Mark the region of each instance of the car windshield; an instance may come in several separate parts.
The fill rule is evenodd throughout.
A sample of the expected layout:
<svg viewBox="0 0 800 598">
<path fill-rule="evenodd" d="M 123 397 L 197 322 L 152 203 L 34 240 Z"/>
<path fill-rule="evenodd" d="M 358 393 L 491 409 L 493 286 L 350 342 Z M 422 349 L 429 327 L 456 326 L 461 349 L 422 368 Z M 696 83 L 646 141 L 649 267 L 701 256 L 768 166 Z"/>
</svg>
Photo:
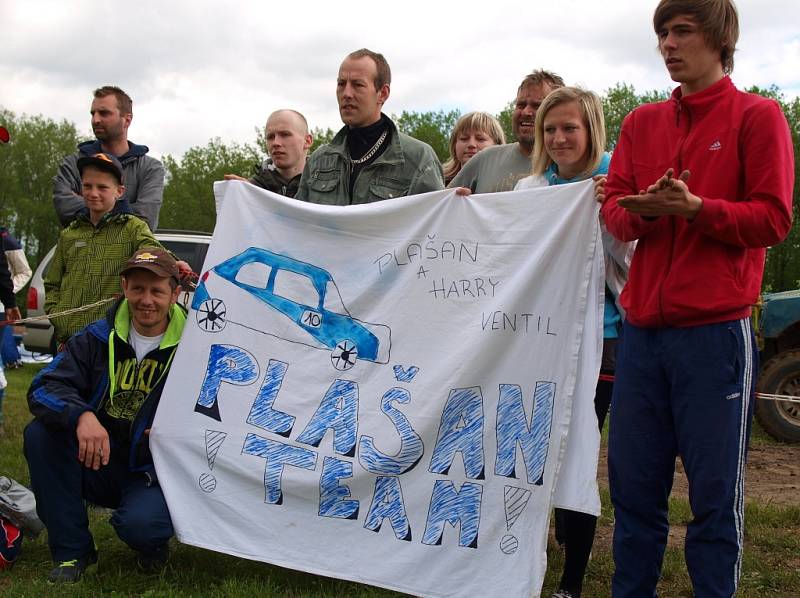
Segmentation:
<svg viewBox="0 0 800 598">
<path fill-rule="evenodd" d="M 319 296 L 311 281 L 307 276 L 286 270 L 277 270 L 273 290 L 273 294 L 291 301 L 295 303 L 314 308 L 316 309 L 319 304 Z"/>
<path fill-rule="evenodd" d="M 242 265 L 236 274 L 235 278 L 236 282 L 261 289 L 266 289 L 271 269 L 270 266 L 260 262 L 250 262 Z"/>
<path fill-rule="evenodd" d="M 330 312 L 342 314 L 346 314 L 348 313 L 344 305 L 337 286 L 332 280 L 329 280 L 327 284 L 324 305 L 324 309 Z"/>
</svg>

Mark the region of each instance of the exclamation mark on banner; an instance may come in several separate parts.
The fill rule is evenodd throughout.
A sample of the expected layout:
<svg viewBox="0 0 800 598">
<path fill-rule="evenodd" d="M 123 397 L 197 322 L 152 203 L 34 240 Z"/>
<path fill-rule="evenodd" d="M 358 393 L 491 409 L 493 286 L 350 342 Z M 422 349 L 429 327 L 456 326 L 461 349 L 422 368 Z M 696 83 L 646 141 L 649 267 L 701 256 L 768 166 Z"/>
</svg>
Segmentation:
<svg viewBox="0 0 800 598">
<path fill-rule="evenodd" d="M 213 470 L 216 457 L 227 435 L 225 432 L 210 430 L 205 430 L 205 439 L 206 455 L 209 469 Z M 199 478 L 200 489 L 207 493 L 215 491 L 217 481 L 214 475 L 207 473 L 202 473 Z"/>
<path fill-rule="evenodd" d="M 509 532 L 528 504 L 532 491 L 522 488 L 505 485 L 504 488 L 504 501 L 507 529 Z M 500 545 L 501 552 L 509 555 L 515 553 L 519 544 L 517 539 L 513 534 L 508 534 L 501 538 Z"/>
</svg>

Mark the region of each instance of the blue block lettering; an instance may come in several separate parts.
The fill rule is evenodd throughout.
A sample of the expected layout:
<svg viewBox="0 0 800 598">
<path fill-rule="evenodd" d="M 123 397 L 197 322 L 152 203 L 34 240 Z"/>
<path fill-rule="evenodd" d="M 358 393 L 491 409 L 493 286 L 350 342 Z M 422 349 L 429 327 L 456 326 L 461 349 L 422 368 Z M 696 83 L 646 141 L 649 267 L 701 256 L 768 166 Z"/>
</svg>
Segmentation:
<svg viewBox="0 0 800 598">
<path fill-rule="evenodd" d="M 461 451 L 466 476 L 473 479 L 484 479 L 485 460 L 483 442 L 483 433 L 484 419 L 482 393 L 480 387 L 452 389 L 442 414 L 436 443 L 429 468 L 432 473 L 448 474 L 456 453 Z"/>
<path fill-rule="evenodd" d="M 295 417 L 273 408 L 274 403 L 279 392 L 283 380 L 289 364 L 277 360 L 271 359 L 268 364 L 263 383 L 247 417 L 246 422 L 285 437 L 289 437 L 295 421 Z"/>
<path fill-rule="evenodd" d="M 311 470 L 315 469 L 317 456 L 316 452 L 306 449 L 292 446 L 258 436 L 254 434 L 248 433 L 244 442 L 242 453 L 266 458 L 264 473 L 265 503 L 279 505 L 283 503 L 283 495 L 281 487 L 281 479 L 283 471 L 285 465 Z"/>
<path fill-rule="evenodd" d="M 403 500 L 399 478 L 392 476 L 380 476 L 376 478 L 374 496 L 364 524 L 365 528 L 375 532 L 379 531 L 384 519 L 389 518 L 396 539 L 410 542 L 412 538 L 411 530 Z"/>
<path fill-rule="evenodd" d="M 396 456 L 390 456 L 383 453 L 375 447 L 374 438 L 369 436 L 361 436 L 359 443 L 359 460 L 364 469 L 374 474 L 382 474 L 397 475 L 405 473 L 414 468 L 423 456 L 424 446 L 421 437 L 417 434 L 404 414 L 393 406 L 394 401 L 404 404 L 411 402 L 411 396 L 407 390 L 399 388 L 391 388 L 383 395 L 381 403 L 381 410 L 392 422 L 399 433 L 401 444 L 400 449 Z"/>
<path fill-rule="evenodd" d="M 207 368 L 194 411 L 205 415 L 218 421 L 222 421 L 219 409 L 218 398 L 218 393 L 223 382 L 236 385 L 247 385 L 252 383 L 260 373 L 258 364 L 254 356 L 249 352 L 237 346 L 220 344 L 213 344 L 210 349 Z"/>
<path fill-rule="evenodd" d="M 539 485 L 543 483 L 544 466 L 547 457 L 556 386 L 554 382 L 538 381 L 534 391 L 532 412 L 530 427 L 527 422 L 521 388 L 517 385 L 501 384 L 497 412 L 496 430 L 497 434 L 497 454 L 495 466 L 495 474 L 511 478 L 517 478 L 515 470 L 517 442 L 520 445 L 529 483 Z"/>
<path fill-rule="evenodd" d="M 482 485 L 471 482 L 464 482 L 460 490 L 456 490 L 453 482 L 446 480 L 437 480 L 434 485 L 424 535 L 421 543 L 429 545 L 441 545 L 444 524 L 448 523 L 454 527 L 460 522 L 459 546 L 473 548 L 477 548 L 482 494 Z"/>
<path fill-rule="evenodd" d="M 320 493 L 319 516 L 347 519 L 357 519 L 359 511 L 359 500 L 347 500 L 351 495 L 349 488 L 339 484 L 339 480 L 352 477 L 352 464 L 332 457 L 324 457 L 322 473 L 320 479 Z"/>
<path fill-rule="evenodd" d="M 333 445 L 335 451 L 340 455 L 354 457 L 357 432 L 358 400 L 358 386 L 355 382 L 336 379 L 328 389 L 319 406 L 306 427 L 295 440 L 311 446 L 318 447 L 327 430 L 332 428 L 334 436 Z"/>
</svg>

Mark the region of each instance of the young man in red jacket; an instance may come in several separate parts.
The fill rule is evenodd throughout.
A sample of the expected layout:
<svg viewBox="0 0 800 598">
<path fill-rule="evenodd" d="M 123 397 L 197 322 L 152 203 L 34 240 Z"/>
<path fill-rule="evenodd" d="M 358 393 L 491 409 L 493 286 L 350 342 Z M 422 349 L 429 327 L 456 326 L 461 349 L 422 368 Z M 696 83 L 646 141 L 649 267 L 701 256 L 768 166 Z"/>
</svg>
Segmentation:
<svg viewBox="0 0 800 598">
<path fill-rule="evenodd" d="M 730 596 L 735 593 L 741 569 L 743 540 L 744 466 L 750 425 L 757 354 L 748 317 L 760 291 L 766 248 L 783 240 L 791 226 L 794 167 L 791 135 L 779 106 L 773 101 L 737 90 L 730 79 L 739 21 L 732 0 L 661 0 L 652 19 L 660 51 L 672 79 L 680 84 L 668 101 L 639 107 L 626 117 L 611 163 L 602 214 L 609 231 L 623 241 L 639 240 L 621 302 L 628 315 L 618 349 L 609 443 L 609 479 L 615 514 L 613 596 L 654 596 L 669 528 L 667 514 L 676 456 L 680 456 L 687 474 L 693 519 L 687 529 L 685 555 L 696 596 Z"/>
</svg>

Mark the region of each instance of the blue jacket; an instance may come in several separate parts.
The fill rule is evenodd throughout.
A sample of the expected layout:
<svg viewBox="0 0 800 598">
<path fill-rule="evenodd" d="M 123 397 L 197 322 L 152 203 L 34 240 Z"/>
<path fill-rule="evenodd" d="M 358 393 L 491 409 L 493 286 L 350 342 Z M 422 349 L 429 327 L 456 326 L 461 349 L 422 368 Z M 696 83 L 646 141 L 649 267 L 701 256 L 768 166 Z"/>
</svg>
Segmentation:
<svg viewBox="0 0 800 598">
<path fill-rule="evenodd" d="M 127 301 L 122 299 L 109 309 L 105 319 L 95 321 L 70 338 L 61 352 L 34 379 L 28 391 L 28 404 L 33 415 L 47 426 L 75 431 L 79 417 L 87 411 L 93 411 L 109 433 L 112 457 L 126 455 L 129 468 L 133 471 L 153 471 L 152 457 L 144 431 L 151 426 L 164 384 L 185 324 L 186 312 L 181 306 L 175 305 L 171 308 L 169 325 L 159 347 L 137 362 L 134 350 L 128 342 L 130 319 Z"/>
</svg>

